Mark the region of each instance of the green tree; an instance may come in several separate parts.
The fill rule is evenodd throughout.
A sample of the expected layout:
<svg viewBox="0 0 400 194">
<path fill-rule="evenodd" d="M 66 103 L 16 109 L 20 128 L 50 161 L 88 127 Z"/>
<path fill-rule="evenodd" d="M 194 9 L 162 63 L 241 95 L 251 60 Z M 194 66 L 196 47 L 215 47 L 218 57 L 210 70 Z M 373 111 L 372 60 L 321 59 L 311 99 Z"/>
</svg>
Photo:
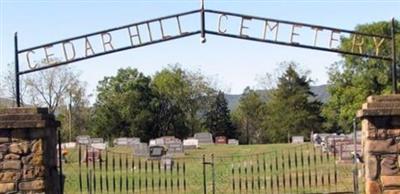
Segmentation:
<svg viewBox="0 0 400 194">
<path fill-rule="evenodd" d="M 214 90 L 209 87 L 209 84 L 205 77 L 199 72 L 193 72 L 185 71 L 177 65 L 175 65 L 156 73 L 153 79 L 152 85 L 158 97 L 157 110 L 159 110 L 157 118 L 157 125 L 162 130 L 164 135 L 168 134 L 183 138 L 202 130 L 202 120 L 203 120 L 201 112 L 207 109 L 208 101 L 208 96 L 213 93 Z"/>
<path fill-rule="evenodd" d="M 256 143 L 263 143 L 264 136 L 265 136 L 264 132 L 261 127 L 263 116 L 263 107 L 264 103 L 261 97 L 257 92 L 253 90 L 248 87 L 246 87 L 239 101 L 239 105 L 238 106 L 233 113 L 233 119 L 235 124 L 238 128 L 239 134 L 240 134 L 239 139 L 241 142 L 249 144 Z"/>
<path fill-rule="evenodd" d="M 352 121 L 355 116 L 356 112 L 361 106 L 369 95 L 389 94 L 391 90 L 391 66 L 390 62 L 386 61 L 365 58 L 354 56 L 344 55 L 342 61 L 336 62 L 330 67 L 329 72 L 328 90 L 331 96 L 323 108 L 323 114 L 326 119 L 325 128 L 330 131 L 343 132 L 347 132 L 351 131 Z M 389 22 L 377 22 L 359 25 L 354 30 L 367 33 L 386 35 L 390 37 L 391 26 Z M 354 34 L 349 37 L 342 37 L 341 42 L 340 49 L 345 50 L 352 50 L 353 44 Z M 391 56 L 391 48 L 390 41 L 386 39 L 381 47 L 379 55 L 386 56 Z M 364 39 L 363 49 L 374 52 L 375 44 L 373 39 Z M 397 58 L 400 58 L 400 35 L 397 34 L 396 42 L 397 48 Z M 400 31 L 400 27 L 399 22 L 396 22 L 396 31 Z"/>
<path fill-rule="evenodd" d="M 237 134 L 235 128 L 234 128 L 231 120 L 230 113 L 224 93 L 220 90 L 209 107 L 211 108 L 206 112 L 205 117 L 206 117 L 204 125 L 208 129 L 210 133 L 212 133 L 214 137 L 217 136 L 221 136 L 219 135 L 225 136 L 229 138 L 236 138 Z"/>
<path fill-rule="evenodd" d="M 147 141 L 150 138 L 159 133 L 153 124 L 155 108 L 155 96 L 150 86 L 151 82 L 151 78 L 142 74 L 135 69 L 127 68 L 125 69 L 119 69 L 116 76 L 106 77 L 101 81 L 99 83 L 97 90 L 98 95 L 94 107 L 94 111 L 92 117 L 92 133 L 98 136 L 109 139 L 114 137 L 125 136 L 139 136 L 143 141 Z"/>
<path fill-rule="evenodd" d="M 305 75 L 299 75 L 295 69 L 297 65 L 291 62 L 285 72 L 278 79 L 277 88 L 272 90 L 270 94 L 269 99 L 264 108 L 265 113 L 265 117 L 263 120 L 263 126 L 266 131 L 266 137 L 269 142 L 287 142 L 291 135 L 301 135 L 306 137 L 309 137 L 310 132 L 319 130 L 321 125 L 320 109 L 321 103 L 313 99 L 315 98 L 315 94 L 312 93 L 310 89 L 310 84 L 311 80 Z"/>
</svg>

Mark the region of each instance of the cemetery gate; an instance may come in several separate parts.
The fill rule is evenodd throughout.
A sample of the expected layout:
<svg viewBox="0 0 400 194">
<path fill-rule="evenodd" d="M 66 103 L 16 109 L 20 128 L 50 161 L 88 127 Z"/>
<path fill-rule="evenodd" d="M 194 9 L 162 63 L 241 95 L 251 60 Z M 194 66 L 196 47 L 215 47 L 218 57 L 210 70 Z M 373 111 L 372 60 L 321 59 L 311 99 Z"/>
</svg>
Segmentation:
<svg viewBox="0 0 400 194">
<path fill-rule="evenodd" d="M 259 153 L 230 155 L 212 154 L 208 155 L 175 157 L 170 162 L 163 160 L 151 160 L 145 157 L 134 157 L 129 148 L 110 149 L 93 152 L 90 146 L 82 145 L 72 150 L 64 167 L 64 173 L 67 177 L 65 181 L 65 193 L 152 193 L 213 194 L 225 193 L 229 194 L 244 193 L 357 193 L 359 180 L 358 169 L 354 164 L 350 152 L 346 156 L 339 150 L 340 144 L 338 139 L 337 146 L 333 145 L 327 150 L 307 144 L 292 145 L 291 149 L 283 150 L 274 150 Z M 349 145 L 352 151 L 353 145 Z"/>
<path fill-rule="evenodd" d="M 391 22 L 391 35 L 367 33 L 324 26 L 261 17 L 215 10 L 205 9 L 203 0 L 200 9 L 139 22 L 70 38 L 24 49 L 18 48 L 18 37 L 16 32 L 14 37 L 15 49 L 15 78 L 16 100 L 17 106 L 21 107 L 20 86 L 20 76 L 27 74 L 108 54 L 200 34 L 202 43 L 206 43 L 206 35 L 212 35 L 260 42 L 294 47 L 311 49 L 386 61 L 391 63 L 392 83 L 392 92 L 397 94 L 396 45 L 395 18 Z M 89 149 L 80 147 L 76 158 L 71 160 L 80 166 L 72 168 L 72 172 L 79 173 L 79 178 L 71 182 L 67 164 L 64 169 L 61 162 L 58 169 L 66 175 L 66 184 L 72 184 L 76 192 L 87 192 L 91 193 L 99 191 L 134 190 L 141 191 L 145 189 L 153 191 L 157 184 L 165 192 L 185 191 L 189 193 L 201 192 L 203 184 L 205 193 L 210 190 L 217 193 L 231 190 L 235 193 L 266 190 L 276 193 L 291 191 L 313 193 L 313 189 L 320 186 L 327 190 L 331 190 L 332 184 L 337 185 L 335 190 L 340 191 L 345 190 L 338 183 L 344 180 L 349 176 L 339 174 L 346 171 L 339 170 L 333 161 L 332 168 L 326 168 L 327 173 L 319 173 L 324 169 L 317 166 L 327 162 L 331 162 L 336 156 L 322 153 L 306 151 L 295 151 L 284 153 L 266 153 L 242 158 L 214 156 L 214 162 L 201 158 L 193 158 L 177 159 L 171 167 L 165 166 L 156 161 L 151 161 L 134 158 L 127 154 L 112 152 L 108 150 L 101 153 L 102 159 L 82 162 L 83 150 Z M 352 44 L 351 49 L 347 50 L 338 47 L 342 36 L 352 38 Z M 299 29 L 307 30 L 314 35 L 312 42 L 302 41 Z M 261 25 L 262 31 L 255 33 L 249 28 L 251 21 Z M 189 29 L 184 23 L 193 23 L 193 17 L 199 22 L 198 29 Z M 239 27 L 236 31 L 229 27 L 231 20 L 239 23 Z M 172 33 L 166 30 L 166 24 L 172 24 L 176 27 L 176 31 Z M 206 18 L 213 18 L 215 29 L 206 24 Z M 286 28 L 290 33 L 284 40 L 282 37 L 282 28 Z M 373 42 L 374 47 L 367 46 L 365 42 Z M 117 34 L 124 34 L 125 37 L 113 38 Z M 212 175 L 208 175 L 209 169 L 214 169 Z M 384 45 L 391 48 L 384 52 Z M 204 169 L 202 177 L 201 169 L 204 165 Z M 300 190 L 300 184 L 305 190 Z M 58 151 L 60 159 L 62 153 Z"/>
</svg>

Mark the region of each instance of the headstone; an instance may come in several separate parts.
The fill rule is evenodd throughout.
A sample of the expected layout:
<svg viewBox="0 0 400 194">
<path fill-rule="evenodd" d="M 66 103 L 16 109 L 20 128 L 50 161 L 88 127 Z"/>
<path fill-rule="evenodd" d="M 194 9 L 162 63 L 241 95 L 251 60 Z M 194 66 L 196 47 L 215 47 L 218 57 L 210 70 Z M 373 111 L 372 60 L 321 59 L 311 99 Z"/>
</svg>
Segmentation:
<svg viewBox="0 0 400 194">
<path fill-rule="evenodd" d="M 65 149 L 71 149 L 76 147 L 76 143 L 74 142 L 69 142 L 65 143 L 62 143 L 62 148 Z M 58 150 L 58 146 L 57 144 L 57 148 Z"/>
<path fill-rule="evenodd" d="M 151 147 L 150 148 L 149 155 L 151 159 L 153 159 L 160 160 L 166 153 L 166 148 L 163 146 L 153 146 Z"/>
<path fill-rule="evenodd" d="M 93 143 L 92 142 L 91 147 L 99 150 L 105 150 L 107 148 L 107 144 L 105 143 Z"/>
<path fill-rule="evenodd" d="M 183 142 L 183 145 L 184 149 L 197 149 L 199 147 L 199 143 L 198 139 L 191 138 L 187 138 L 189 139 L 185 139 Z"/>
<path fill-rule="evenodd" d="M 136 156 L 148 156 L 149 154 L 149 146 L 145 143 L 141 143 L 137 144 L 133 144 L 133 154 Z"/>
<path fill-rule="evenodd" d="M 304 143 L 304 136 L 292 136 L 292 144 L 300 144 Z"/>
<path fill-rule="evenodd" d="M 202 133 L 198 133 L 194 134 L 194 138 L 197 139 L 200 145 L 203 144 L 213 144 L 213 141 L 212 134 L 207 132 L 200 132 Z"/>
<path fill-rule="evenodd" d="M 215 137 L 215 143 L 218 144 L 226 144 L 227 142 L 227 138 L 224 136 L 219 136 Z"/>
<path fill-rule="evenodd" d="M 104 143 L 104 142 L 103 138 L 91 138 L 91 142 L 92 144 L 95 143 Z"/>
<path fill-rule="evenodd" d="M 149 142 L 149 146 L 155 146 L 156 144 L 156 140 L 154 139 L 150 139 Z"/>
<path fill-rule="evenodd" d="M 79 145 L 80 144 L 89 145 L 90 143 L 90 136 L 86 135 L 80 135 L 82 136 L 77 136 L 76 141 Z"/>
<path fill-rule="evenodd" d="M 140 142 L 140 138 L 136 137 L 131 137 L 133 138 L 128 138 L 127 142 L 129 146 L 130 145 L 139 144 Z"/>
<path fill-rule="evenodd" d="M 239 145 L 239 141 L 236 139 L 228 139 L 228 144 L 231 145 Z"/>
<path fill-rule="evenodd" d="M 120 137 L 122 138 L 116 138 L 114 141 L 114 145 L 120 145 L 120 146 L 124 145 L 128 145 L 128 138 L 124 137 Z"/>
</svg>

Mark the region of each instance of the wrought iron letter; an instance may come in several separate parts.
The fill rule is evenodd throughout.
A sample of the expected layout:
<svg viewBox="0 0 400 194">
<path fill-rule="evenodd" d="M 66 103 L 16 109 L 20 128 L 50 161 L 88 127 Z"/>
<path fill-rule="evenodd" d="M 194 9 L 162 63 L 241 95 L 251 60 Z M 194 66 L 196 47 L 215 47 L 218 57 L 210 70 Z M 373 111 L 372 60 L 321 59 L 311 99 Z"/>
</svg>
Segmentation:
<svg viewBox="0 0 400 194">
<path fill-rule="evenodd" d="M 351 52 L 354 52 L 354 49 L 357 45 L 360 54 L 364 53 L 363 52 L 363 48 L 362 47 L 364 43 L 364 39 L 365 38 L 361 37 L 361 42 L 357 42 L 357 37 L 359 37 L 355 34 L 354 33 L 352 43 L 352 47 Z"/>
<path fill-rule="evenodd" d="M 314 46 L 318 45 L 317 44 L 318 34 L 319 31 L 323 31 L 323 29 L 321 28 L 319 28 L 315 27 L 317 28 L 313 28 L 311 29 L 315 30 L 314 42 Z"/>
<path fill-rule="evenodd" d="M 294 36 L 299 36 L 299 34 L 295 32 L 295 28 L 298 27 L 296 28 L 300 28 L 303 26 L 294 24 L 293 23 L 292 27 L 290 41 L 291 44 L 299 44 L 299 42 L 294 42 L 293 39 Z"/>
<path fill-rule="evenodd" d="M 339 36 L 340 32 L 341 31 L 336 31 L 332 30 L 331 32 L 329 44 L 329 48 L 333 49 L 333 47 L 332 46 L 334 41 L 337 42 L 339 41 L 339 39 L 334 37 L 334 34 L 338 34 Z"/>
<path fill-rule="evenodd" d="M 247 18 L 243 17 L 241 18 L 240 31 L 240 36 L 243 37 L 249 37 L 248 35 L 244 34 L 243 33 L 243 29 L 249 29 L 249 27 L 245 26 L 244 27 L 244 22 L 245 20 L 250 21 L 251 21 L 252 18 Z"/>
<path fill-rule="evenodd" d="M 86 57 L 89 56 L 88 52 L 89 50 L 92 54 L 91 55 L 95 54 L 95 53 L 88 38 L 86 36 L 85 38 L 85 55 Z"/>
<path fill-rule="evenodd" d="M 106 47 L 108 44 L 111 50 L 114 50 L 114 48 L 111 42 L 112 41 L 112 37 L 110 33 L 108 32 L 104 33 L 101 34 L 101 35 L 103 46 L 103 48 L 105 52 L 107 51 Z M 108 36 L 108 41 L 105 41 L 105 36 Z"/>
<path fill-rule="evenodd" d="M 162 39 L 167 39 L 171 37 L 169 35 L 165 35 L 163 27 L 162 20 L 159 20 L 159 22 L 161 33 Z"/>
<path fill-rule="evenodd" d="M 221 23 L 222 17 L 225 17 L 226 20 L 228 20 L 228 18 L 225 14 L 221 14 L 219 17 L 218 24 L 218 32 L 223 34 L 226 33 L 227 29 L 225 27 L 222 31 L 221 27 Z"/>
<path fill-rule="evenodd" d="M 62 43 L 64 55 L 66 61 L 74 60 L 76 55 L 76 53 L 74 45 L 72 42 L 66 41 L 68 42 L 64 42 Z M 66 47 L 67 44 L 71 46 L 73 55 L 72 54 L 72 58 L 71 56 L 69 59 L 68 54 Z"/>
<path fill-rule="evenodd" d="M 30 59 L 30 54 L 34 54 L 36 53 L 32 50 L 26 52 L 26 57 L 28 65 L 30 69 L 34 69 L 39 65 L 36 63 L 32 66 Z"/>
<path fill-rule="evenodd" d="M 133 46 L 135 45 L 133 41 L 134 36 L 135 37 L 139 38 L 138 39 L 139 44 L 142 44 L 140 35 L 139 30 L 137 25 L 136 25 L 132 27 L 135 27 L 136 33 L 134 34 L 132 34 L 131 27 L 128 27 L 128 30 L 130 38 L 131 45 Z"/>
<path fill-rule="evenodd" d="M 150 24 L 147 22 L 146 24 L 149 36 L 150 42 L 154 41 L 153 40 L 151 31 Z"/>
<path fill-rule="evenodd" d="M 279 22 L 275 22 L 275 25 L 271 26 L 269 24 L 268 20 L 265 20 L 264 30 L 263 37 L 264 41 L 267 37 L 267 30 L 270 29 L 268 30 L 272 32 L 276 27 L 275 34 L 275 41 L 277 41 L 278 34 L 279 28 Z"/>
<path fill-rule="evenodd" d="M 48 48 L 49 49 L 53 47 L 53 45 L 48 45 L 50 46 L 47 46 L 43 48 L 44 50 L 47 64 L 50 65 L 51 64 L 51 60 L 50 60 L 53 55 L 54 57 L 54 54 L 48 52 Z"/>
<path fill-rule="evenodd" d="M 373 37 L 373 39 L 375 47 L 375 55 L 378 56 L 379 56 L 380 51 L 380 47 L 383 43 L 385 39 L 383 38 L 378 42 L 377 38 L 375 37 Z"/>
<path fill-rule="evenodd" d="M 179 16 L 176 17 L 178 26 L 179 33 L 180 35 L 189 33 L 187 32 L 183 32 L 182 29 Z"/>
</svg>

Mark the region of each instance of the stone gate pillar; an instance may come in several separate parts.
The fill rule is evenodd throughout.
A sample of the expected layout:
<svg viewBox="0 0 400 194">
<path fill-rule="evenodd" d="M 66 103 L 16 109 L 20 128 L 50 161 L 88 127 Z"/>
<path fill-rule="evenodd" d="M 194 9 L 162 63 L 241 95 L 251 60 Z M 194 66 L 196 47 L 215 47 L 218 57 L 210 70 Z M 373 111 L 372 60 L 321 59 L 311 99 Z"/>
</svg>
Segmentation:
<svg viewBox="0 0 400 194">
<path fill-rule="evenodd" d="M 59 193 L 59 181 L 57 167 L 57 157 L 56 153 L 57 137 L 56 129 L 60 124 L 55 119 L 53 114 L 49 114 L 47 108 L 10 108 L 8 109 L 0 109 L 0 193 L 38 193 L 55 194 Z"/>
<path fill-rule="evenodd" d="M 363 104 L 362 109 L 357 112 L 357 117 L 361 118 L 362 126 L 362 133 L 363 155 L 365 171 L 365 188 L 366 194 L 400 194 L 400 169 L 399 164 L 400 142 L 400 95 L 388 95 L 384 96 L 371 96 L 367 98 L 367 102 Z"/>
</svg>

